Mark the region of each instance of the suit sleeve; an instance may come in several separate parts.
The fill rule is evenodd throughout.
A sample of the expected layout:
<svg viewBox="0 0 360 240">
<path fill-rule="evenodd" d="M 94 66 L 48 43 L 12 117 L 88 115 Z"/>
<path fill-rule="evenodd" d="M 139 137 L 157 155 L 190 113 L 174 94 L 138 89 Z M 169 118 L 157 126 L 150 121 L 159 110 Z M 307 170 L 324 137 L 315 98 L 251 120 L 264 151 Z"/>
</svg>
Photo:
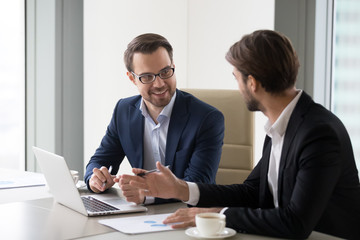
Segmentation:
<svg viewBox="0 0 360 240">
<path fill-rule="evenodd" d="M 86 172 L 84 177 L 84 181 L 89 185 L 89 180 L 92 174 L 92 170 L 95 168 L 99 168 L 102 166 L 106 166 L 108 169 L 111 164 L 113 167 L 112 174 L 117 173 L 120 164 L 125 156 L 118 134 L 118 126 L 117 126 L 119 111 L 119 106 L 121 99 L 116 106 L 110 123 L 107 128 L 106 133 L 102 140 L 100 145 L 93 156 L 91 158 L 89 162 L 86 167 Z"/>
<path fill-rule="evenodd" d="M 225 212 L 227 219 L 227 226 L 241 232 L 287 238 L 307 238 L 315 227 L 325 209 L 334 189 L 340 173 L 341 145 L 335 131 L 326 125 L 322 125 L 315 128 L 299 139 L 295 140 L 292 151 L 293 157 L 296 158 L 297 169 L 296 173 L 289 173 L 296 175 L 296 181 L 294 185 L 285 187 L 293 187 L 291 195 L 288 205 L 282 205 L 278 208 L 261 208 L 256 204 L 259 200 L 254 192 L 258 190 L 252 184 L 248 185 L 244 184 L 231 186 L 213 186 L 199 185 L 200 193 L 200 200 L 197 206 L 224 206 L 224 204 L 230 206 Z M 259 170 L 255 168 L 253 173 L 249 176 L 250 179 L 259 174 Z M 286 186 L 287 178 L 285 171 L 283 182 Z"/>
<path fill-rule="evenodd" d="M 188 168 L 185 171 L 183 180 L 193 182 L 211 183 L 215 183 L 215 179 L 221 156 L 223 142 L 224 132 L 224 118 L 222 113 L 217 110 L 213 110 L 206 115 L 199 126 L 198 131 L 196 135 L 195 144 L 189 164 Z"/>
</svg>

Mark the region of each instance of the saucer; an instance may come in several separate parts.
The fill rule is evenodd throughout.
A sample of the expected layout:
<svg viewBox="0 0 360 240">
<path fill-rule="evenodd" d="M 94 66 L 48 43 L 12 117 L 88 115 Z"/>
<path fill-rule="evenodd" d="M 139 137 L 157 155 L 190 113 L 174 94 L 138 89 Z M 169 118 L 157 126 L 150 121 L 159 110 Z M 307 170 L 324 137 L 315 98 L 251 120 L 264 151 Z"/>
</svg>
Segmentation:
<svg viewBox="0 0 360 240">
<path fill-rule="evenodd" d="M 236 233 L 236 231 L 230 228 L 224 228 L 224 230 L 220 233 L 214 236 L 206 236 L 208 237 L 201 236 L 199 232 L 196 227 L 194 227 L 187 229 L 185 232 L 185 234 L 191 237 L 201 239 L 222 239 L 230 237 L 235 235 Z"/>
</svg>

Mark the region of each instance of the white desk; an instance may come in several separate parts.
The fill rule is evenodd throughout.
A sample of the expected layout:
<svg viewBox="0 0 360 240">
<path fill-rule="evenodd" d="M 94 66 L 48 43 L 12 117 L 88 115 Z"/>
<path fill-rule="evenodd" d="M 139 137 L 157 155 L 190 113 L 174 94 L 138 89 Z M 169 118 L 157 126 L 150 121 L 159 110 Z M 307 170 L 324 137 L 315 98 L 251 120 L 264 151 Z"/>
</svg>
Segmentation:
<svg viewBox="0 0 360 240">
<path fill-rule="evenodd" d="M 0 233 L 1 239 L 23 239 L 30 240 L 34 239 L 39 240 L 44 239 L 48 240 L 55 239 L 87 239 L 91 240 L 98 239 L 129 239 L 134 240 L 141 239 L 152 240 L 167 239 L 175 240 L 192 239 L 185 234 L 185 230 L 170 231 L 144 234 L 134 235 L 127 235 L 105 226 L 98 223 L 99 219 L 137 216 L 147 214 L 153 214 L 170 213 L 181 207 L 187 207 L 182 203 L 176 203 L 148 206 L 148 212 L 144 213 L 136 213 L 119 215 L 96 217 L 86 217 L 74 211 L 55 202 L 44 186 L 40 187 L 31 187 L 11 189 L 0 189 L 0 199 L 2 204 L 0 204 Z M 262 236 L 245 234 L 238 234 L 228 240 L 277 239 Z M 335 239 L 339 239 L 334 237 L 315 232 L 313 232 L 309 238 L 310 240 Z M 121 195 L 120 189 L 112 189 L 109 193 Z"/>
</svg>

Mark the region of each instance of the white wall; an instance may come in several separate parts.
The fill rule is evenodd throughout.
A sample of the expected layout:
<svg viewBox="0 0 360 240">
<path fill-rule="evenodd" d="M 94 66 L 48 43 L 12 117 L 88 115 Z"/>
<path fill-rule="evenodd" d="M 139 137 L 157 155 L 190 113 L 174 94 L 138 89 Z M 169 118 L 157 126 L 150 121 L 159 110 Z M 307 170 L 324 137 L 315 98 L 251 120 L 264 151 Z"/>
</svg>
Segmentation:
<svg viewBox="0 0 360 240">
<path fill-rule="evenodd" d="M 258 29 L 274 29 L 274 1 L 264 0 L 228 0 L 224 1 L 214 0 L 190 0 L 188 11 L 188 76 L 187 86 L 191 88 L 231 89 L 237 89 L 237 85 L 232 73 L 232 67 L 225 59 L 225 55 L 232 44 L 241 39 L 244 34 L 248 34 Z"/>
<path fill-rule="evenodd" d="M 232 75 L 232 68 L 226 61 L 224 57 L 226 52 L 232 44 L 240 39 L 242 35 L 249 33 L 257 29 L 274 29 L 274 1 L 264 0 L 229 0 L 225 1 L 213 0 L 121 0 L 109 0 L 105 1 L 87 0 L 84 4 L 84 159 L 85 166 L 98 146 L 110 120 L 114 106 L 118 99 L 137 94 L 137 90 L 127 78 L 123 60 L 123 53 L 128 43 L 137 35 L 147 32 L 159 33 L 167 38 L 174 48 L 174 60 L 176 67 L 177 87 L 182 88 L 187 87 L 192 88 L 237 89 L 236 83 Z M 255 143 L 261 147 L 264 135 L 262 127 L 264 118 L 260 117 L 260 124 L 259 139 Z M 129 172 L 129 165 L 121 166 L 120 171 Z M 257 153 L 254 159 L 258 159 Z"/>
</svg>

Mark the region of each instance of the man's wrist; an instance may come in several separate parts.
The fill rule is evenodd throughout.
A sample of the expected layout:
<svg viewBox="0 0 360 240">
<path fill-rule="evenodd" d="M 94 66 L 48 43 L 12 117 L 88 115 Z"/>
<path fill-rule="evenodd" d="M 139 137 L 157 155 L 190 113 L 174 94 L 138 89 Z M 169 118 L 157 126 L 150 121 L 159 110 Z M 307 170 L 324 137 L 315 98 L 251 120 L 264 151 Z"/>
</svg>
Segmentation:
<svg viewBox="0 0 360 240">
<path fill-rule="evenodd" d="M 176 198 L 184 202 L 187 202 L 189 199 L 189 189 L 188 185 L 185 181 L 181 180 L 179 180 L 179 185 L 177 193 L 177 197 Z"/>
</svg>

